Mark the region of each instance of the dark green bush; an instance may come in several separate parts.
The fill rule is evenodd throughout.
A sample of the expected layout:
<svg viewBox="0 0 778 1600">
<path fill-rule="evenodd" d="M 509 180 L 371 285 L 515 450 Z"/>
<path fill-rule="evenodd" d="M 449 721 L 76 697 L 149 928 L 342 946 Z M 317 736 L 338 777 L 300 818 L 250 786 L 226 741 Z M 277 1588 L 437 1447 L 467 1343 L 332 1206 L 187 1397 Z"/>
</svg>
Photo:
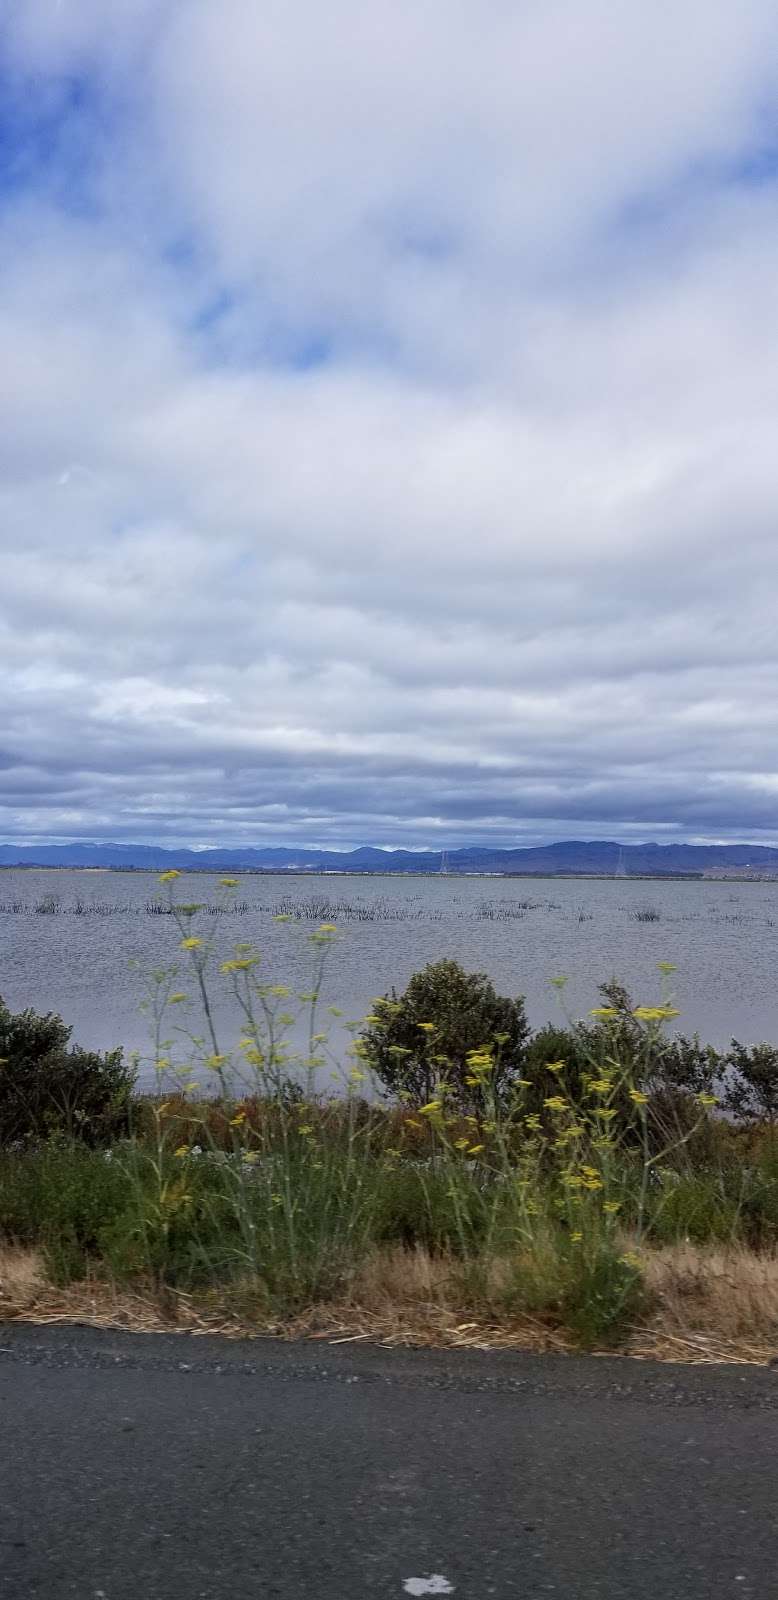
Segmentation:
<svg viewBox="0 0 778 1600">
<path fill-rule="evenodd" d="M 430 1100 L 439 1081 L 447 1083 L 450 1106 L 466 1113 L 483 1112 L 487 1095 L 503 1105 L 509 1101 L 512 1083 L 521 1076 L 528 1029 L 523 1000 L 498 996 L 486 975 L 467 973 L 453 960 L 443 960 L 430 965 L 412 977 L 404 993 L 398 997 L 395 991 L 374 1003 L 374 1014 L 360 1035 L 362 1053 L 389 1095 L 403 1097 L 409 1105 L 418 1106 Z M 472 1075 L 467 1060 L 469 1052 L 491 1049 L 495 1064 L 486 1089 L 467 1081 Z"/>
<path fill-rule="evenodd" d="M 55 1135 L 94 1146 L 106 1144 L 128 1132 L 134 1072 L 118 1050 L 104 1054 L 69 1046 L 70 1030 L 56 1014 L 39 1015 L 30 1010 L 13 1015 L 0 999 L 0 1147 L 49 1138 Z"/>
<path fill-rule="evenodd" d="M 772 1131 L 778 1123 L 778 1048 L 765 1042 L 748 1047 L 733 1039 L 725 1060 L 727 1069 L 725 1105 L 738 1120 L 748 1122 L 764 1121 Z"/>
</svg>

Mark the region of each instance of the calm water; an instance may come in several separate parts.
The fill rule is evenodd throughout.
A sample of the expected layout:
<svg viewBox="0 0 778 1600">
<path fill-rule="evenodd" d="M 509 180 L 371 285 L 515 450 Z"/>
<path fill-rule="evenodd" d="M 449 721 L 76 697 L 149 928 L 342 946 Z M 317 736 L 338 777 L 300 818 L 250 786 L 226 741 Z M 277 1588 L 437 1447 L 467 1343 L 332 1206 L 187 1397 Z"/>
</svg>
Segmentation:
<svg viewBox="0 0 778 1600">
<path fill-rule="evenodd" d="M 305 936 L 323 919 L 337 922 L 342 936 L 329 961 L 324 997 L 354 1018 L 366 1013 L 373 995 L 404 985 L 415 970 L 445 954 L 489 975 L 502 993 L 524 994 L 533 1025 L 561 1015 L 551 977 L 567 974 L 566 1005 L 575 1016 L 597 1003 L 597 984 L 616 973 L 641 1003 L 653 1002 L 659 990 L 658 961 L 674 961 L 673 989 L 682 1013 L 678 1026 L 722 1046 L 734 1035 L 746 1042 L 778 1038 L 778 885 L 761 883 L 484 879 L 320 876 L 293 877 L 241 877 L 234 899 L 247 907 L 242 913 L 202 918 L 221 956 L 229 955 L 236 940 L 253 941 L 263 950 L 266 979 L 305 987 L 312 957 Z M 149 914 L 146 906 L 164 895 L 154 874 L 0 871 L 0 993 L 12 1009 L 58 1010 L 73 1027 L 75 1040 L 88 1046 L 148 1050 L 148 1027 L 138 1007 L 143 993 L 142 973 L 182 957 L 170 918 Z M 224 893 L 213 878 L 198 877 L 176 883 L 177 897 L 213 903 Z M 303 914 L 299 922 L 278 924 L 272 916 L 287 909 Z M 54 915 L 35 911 L 48 895 L 60 905 Z M 226 1035 L 235 1023 L 222 1005 L 220 1019 Z"/>
</svg>

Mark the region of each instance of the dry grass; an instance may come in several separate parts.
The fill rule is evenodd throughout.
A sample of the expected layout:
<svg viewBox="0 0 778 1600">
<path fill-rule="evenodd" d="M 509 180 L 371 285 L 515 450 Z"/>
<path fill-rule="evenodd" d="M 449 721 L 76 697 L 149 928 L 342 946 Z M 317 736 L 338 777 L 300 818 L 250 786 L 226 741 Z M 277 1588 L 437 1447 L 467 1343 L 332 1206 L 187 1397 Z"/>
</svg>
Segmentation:
<svg viewBox="0 0 778 1600">
<path fill-rule="evenodd" d="M 313 1338 L 338 1343 L 362 1341 L 391 1346 L 569 1351 L 573 1341 L 561 1330 L 527 1316 L 496 1316 L 466 1303 L 453 1262 L 423 1251 L 389 1250 L 373 1255 L 356 1274 L 349 1294 L 335 1303 L 315 1306 L 282 1323 L 267 1316 L 250 1284 L 231 1294 L 201 1296 L 126 1289 L 95 1279 L 60 1290 L 48 1283 L 40 1258 L 31 1252 L 0 1246 L 0 1320 L 87 1325 L 147 1332 L 174 1331 L 242 1337 L 270 1334 L 285 1338 Z M 649 1322 L 633 1331 L 624 1353 L 638 1357 L 679 1361 L 763 1364 L 778 1355 L 778 1255 L 758 1256 L 743 1249 L 681 1245 L 645 1253 L 645 1271 L 655 1308 Z M 504 1274 L 498 1261 L 492 1269 L 491 1286 L 498 1290 Z"/>
<path fill-rule="evenodd" d="M 47 1278 L 41 1259 L 35 1252 L 3 1244 L 0 1240 L 0 1320 L 23 1312 L 33 1307 L 41 1294 L 47 1292 Z"/>
<path fill-rule="evenodd" d="M 656 1307 L 647 1333 L 682 1360 L 684 1348 L 691 1352 L 704 1346 L 740 1354 L 740 1359 L 767 1361 L 778 1354 L 778 1254 L 754 1254 L 739 1245 L 698 1247 L 684 1244 L 646 1252 L 646 1279 Z M 733 1359 L 729 1354 L 718 1359 Z"/>
</svg>

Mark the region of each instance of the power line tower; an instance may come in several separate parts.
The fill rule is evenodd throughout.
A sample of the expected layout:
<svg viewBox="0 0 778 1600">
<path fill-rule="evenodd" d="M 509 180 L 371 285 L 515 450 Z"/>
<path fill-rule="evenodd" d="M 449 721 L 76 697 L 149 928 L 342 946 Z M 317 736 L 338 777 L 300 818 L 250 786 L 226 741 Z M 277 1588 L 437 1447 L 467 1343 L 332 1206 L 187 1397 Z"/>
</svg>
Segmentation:
<svg viewBox="0 0 778 1600">
<path fill-rule="evenodd" d="M 616 878 L 626 878 L 628 875 L 625 862 L 623 845 L 619 849 L 619 853 L 615 875 Z"/>
<path fill-rule="evenodd" d="M 449 858 L 447 850 L 443 850 L 441 853 L 441 859 L 439 871 L 441 875 L 449 875 Z"/>
</svg>

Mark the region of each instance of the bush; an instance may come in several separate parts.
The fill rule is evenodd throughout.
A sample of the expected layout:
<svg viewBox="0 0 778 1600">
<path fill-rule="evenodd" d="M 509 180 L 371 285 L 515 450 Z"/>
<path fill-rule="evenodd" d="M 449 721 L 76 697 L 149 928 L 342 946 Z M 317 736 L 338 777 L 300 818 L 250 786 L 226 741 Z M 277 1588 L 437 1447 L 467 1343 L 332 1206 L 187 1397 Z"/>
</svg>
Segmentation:
<svg viewBox="0 0 778 1600">
<path fill-rule="evenodd" d="M 394 991 L 377 1002 L 360 1037 L 360 1050 L 389 1095 L 397 1095 L 414 1107 L 429 1102 L 438 1083 L 445 1082 L 451 1107 L 464 1112 L 484 1113 L 487 1096 L 499 1106 L 507 1103 L 514 1080 L 520 1078 L 528 1032 L 523 999 L 499 997 L 485 974 L 468 974 L 452 959 L 431 964 L 412 977 L 402 997 Z M 489 1049 L 495 1062 L 486 1086 L 474 1081 L 467 1055 Z"/>
<path fill-rule="evenodd" d="M 591 1252 L 571 1251 L 567 1278 L 560 1308 L 565 1326 L 573 1332 L 583 1347 L 612 1347 L 618 1344 L 630 1326 L 639 1320 L 647 1306 L 647 1295 L 639 1265 L 631 1264 L 628 1257 L 621 1256 L 610 1241 L 602 1240 L 599 1246 Z"/>
<path fill-rule="evenodd" d="M 764 1042 L 748 1048 L 734 1039 L 725 1060 L 728 1072 L 725 1100 L 726 1107 L 741 1121 L 752 1122 L 765 1121 L 772 1132 L 778 1120 L 778 1048 Z"/>
<path fill-rule="evenodd" d="M 103 1154 L 77 1146 L 52 1145 L 42 1148 L 4 1154 L 0 1159 L 0 1236 L 6 1235 L 23 1244 L 42 1247 L 54 1280 L 61 1283 L 85 1276 L 91 1264 L 102 1257 L 105 1231 L 127 1208 L 130 1201 L 126 1177 L 115 1160 L 108 1161 Z"/>
<path fill-rule="evenodd" d="M 372 1226 L 376 1241 L 381 1244 L 396 1243 L 410 1249 L 423 1245 L 433 1254 L 449 1251 L 463 1255 L 478 1251 L 488 1233 L 492 1203 L 461 1168 L 452 1170 L 449 1165 L 436 1172 L 421 1167 L 405 1166 L 394 1170 L 384 1169 L 378 1189 Z"/>
<path fill-rule="evenodd" d="M 39 1015 L 30 1010 L 13 1015 L 0 999 L 0 1146 L 59 1136 L 93 1145 L 107 1144 L 128 1131 L 134 1071 L 124 1063 L 121 1050 L 103 1054 L 69 1046 L 70 1030 L 56 1014 Z"/>
</svg>

